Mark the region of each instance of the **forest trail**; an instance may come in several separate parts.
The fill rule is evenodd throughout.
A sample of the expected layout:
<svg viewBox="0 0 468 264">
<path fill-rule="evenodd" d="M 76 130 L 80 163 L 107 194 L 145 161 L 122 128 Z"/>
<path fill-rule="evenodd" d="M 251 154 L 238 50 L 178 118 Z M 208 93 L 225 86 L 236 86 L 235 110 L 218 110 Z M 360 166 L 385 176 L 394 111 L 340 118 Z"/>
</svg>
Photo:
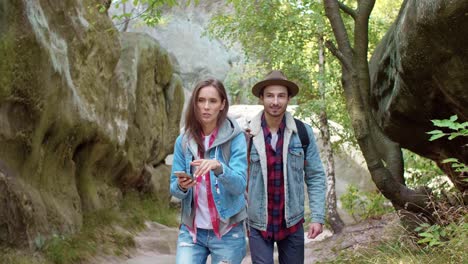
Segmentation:
<svg viewBox="0 0 468 264">
<path fill-rule="evenodd" d="M 321 236 L 313 240 L 306 239 L 305 244 L 305 263 L 315 263 L 319 261 L 333 260 L 341 251 L 353 250 L 385 240 L 389 238 L 388 229 L 398 225 L 398 217 L 394 214 L 388 214 L 379 219 L 369 219 L 357 224 L 346 226 L 342 233 L 334 236 L 329 230 L 325 230 Z M 126 256 L 119 257 L 106 255 L 99 256 L 93 259 L 90 263 L 129 264 L 162 264 L 175 263 L 175 257 L 178 229 L 169 227 L 153 222 L 147 222 L 145 230 L 135 235 L 136 248 L 128 253 Z M 241 264 L 251 264 L 250 257 L 249 251 Z"/>
</svg>

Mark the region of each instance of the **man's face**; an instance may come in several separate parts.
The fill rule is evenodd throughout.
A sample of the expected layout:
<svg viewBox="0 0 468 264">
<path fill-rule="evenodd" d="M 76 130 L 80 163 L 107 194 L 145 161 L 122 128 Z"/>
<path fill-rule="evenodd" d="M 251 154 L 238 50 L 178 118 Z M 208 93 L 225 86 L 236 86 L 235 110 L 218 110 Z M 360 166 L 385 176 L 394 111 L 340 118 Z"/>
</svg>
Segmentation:
<svg viewBox="0 0 468 264">
<path fill-rule="evenodd" d="M 267 86 L 263 89 L 263 93 L 260 97 L 261 102 L 263 103 L 264 109 L 266 114 L 275 117 L 281 117 L 285 112 L 290 99 L 288 95 L 288 91 L 286 87 L 281 85 L 271 85 Z"/>
</svg>

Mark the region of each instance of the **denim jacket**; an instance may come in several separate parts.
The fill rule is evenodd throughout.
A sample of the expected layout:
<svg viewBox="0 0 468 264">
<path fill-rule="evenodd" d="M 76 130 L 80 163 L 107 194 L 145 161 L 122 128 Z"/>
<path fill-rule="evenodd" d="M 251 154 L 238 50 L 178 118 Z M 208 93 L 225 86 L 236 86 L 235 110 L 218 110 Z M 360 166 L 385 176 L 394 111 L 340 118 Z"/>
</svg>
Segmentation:
<svg viewBox="0 0 468 264">
<path fill-rule="evenodd" d="M 298 223 L 304 216 L 304 182 L 307 186 L 307 191 L 309 199 L 309 207 L 311 211 L 311 221 L 323 224 L 325 219 L 325 210 L 326 178 L 315 140 L 314 135 L 310 126 L 306 124 L 306 128 L 310 141 L 307 151 L 306 162 L 304 162 L 304 153 L 294 120 L 291 114 L 286 111 L 286 126 L 284 135 L 283 154 L 283 168 L 285 195 L 285 214 L 286 226 L 290 227 Z M 268 203 L 267 190 L 267 167 L 264 136 L 261 124 L 261 117 L 264 111 L 262 111 L 250 121 L 250 126 L 252 138 L 252 145 L 250 155 L 250 166 L 248 186 L 248 213 L 249 225 L 254 228 L 260 230 L 265 231 L 267 226 Z"/>
<path fill-rule="evenodd" d="M 222 234 L 222 229 L 239 222 L 243 220 L 247 217 L 246 210 L 246 202 L 244 194 L 246 187 L 247 159 L 247 149 L 245 137 L 243 132 L 238 125 L 236 121 L 228 117 L 226 121 L 222 123 L 219 128 L 217 136 L 211 147 L 205 153 L 205 158 L 210 159 L 216 159 L 221 163 L 222 169 L 216 172 L 210 171 L 211 184 L 211 188 L 215 204 L 220 217 L 220 230 Z M 170 181 L 170 191 L 172 195 L 182 200 L 181 222 L 193 229 L 194 212 L 193 207 L 194 203 L 193 198 L 194 189 L 191 188 L 185 192 L 180 189 L 174 171 L 184 171 L 191 176 L 193 172 L 190 163 L 198 157 L 198 147 L 195 141 L 191 139 L 183 132 L 176 140 L 174 151 L 174 156 Z M 223 152 L 223 147 L 230 147 L 230 156 L 228 161 L 226 161 Z"/>
</svg>

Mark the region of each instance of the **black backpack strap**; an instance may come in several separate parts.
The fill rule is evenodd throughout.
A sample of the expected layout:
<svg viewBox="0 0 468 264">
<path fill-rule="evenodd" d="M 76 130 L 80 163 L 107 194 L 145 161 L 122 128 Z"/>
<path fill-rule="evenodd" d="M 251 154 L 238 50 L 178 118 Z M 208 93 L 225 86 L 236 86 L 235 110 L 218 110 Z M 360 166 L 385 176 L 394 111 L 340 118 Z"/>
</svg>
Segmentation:
<svg viewBox="0 0 468 264">
<path fill-rule="evenodd" d="M 248 187 L 250 175 L 250 154 L 252 146 L 252 136 L 250 133 L 250 129 L 246 129 L 244 133 L 245 133 L 245 135 L 248 147 L 247 150 L 247 180 L 246 195 L 248 192 Z"/>
<path fill-rule="evenodd" d="M 304 123 L 301 121 L 295 118 L 294 118 L 300 139 L 304 153 L 304 159 L 305 159 L 308 146 L 310 143 L 306 128 Z"/>
</svg>

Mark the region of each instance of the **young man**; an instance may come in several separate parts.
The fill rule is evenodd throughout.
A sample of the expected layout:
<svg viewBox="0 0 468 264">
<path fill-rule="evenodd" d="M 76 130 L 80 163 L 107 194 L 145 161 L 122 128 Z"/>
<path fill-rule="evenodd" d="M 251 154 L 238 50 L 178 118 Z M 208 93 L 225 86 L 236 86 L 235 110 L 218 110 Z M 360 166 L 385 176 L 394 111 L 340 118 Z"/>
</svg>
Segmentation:
<svg viewBox="0 0 468 264">
<path fill-rule="evenodd" d="M 325 209 L 326 179 L 311 127 L 305 123 L 306 132 L 310 142 L 305 152 L 305 154 L 294 118 L 286 109 L 290 99 L 298 93 L 299 89 L 297 85 L 286 78 L 281 71 L 272 71 L 264 79 L 253 86 L 252 93 L 260 99 L 264 109 L 250 121 L 251 141 L 250 149 L 248 191 L 249 246 L 253 263 L 273 263 L 274 242 L 276 242 L 279 254 L 279 263 L 304 263 L 304 183 L 306 184 L 311 214 L 311 222 L 308 228 L 308 238 L 314 238 L 322 232 L 325 215 Z"/>
</svg>

